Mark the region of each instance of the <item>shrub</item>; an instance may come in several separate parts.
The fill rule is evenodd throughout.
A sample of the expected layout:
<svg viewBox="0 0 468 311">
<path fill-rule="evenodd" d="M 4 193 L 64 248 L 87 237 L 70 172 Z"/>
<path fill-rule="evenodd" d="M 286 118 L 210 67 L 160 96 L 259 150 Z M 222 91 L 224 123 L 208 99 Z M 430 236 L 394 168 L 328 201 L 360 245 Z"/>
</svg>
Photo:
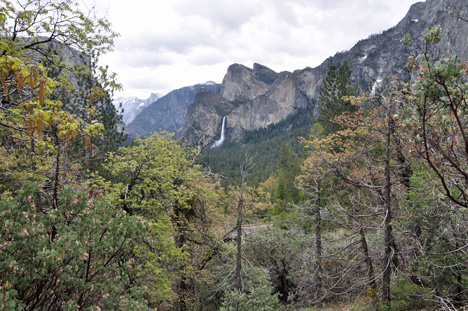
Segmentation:
<svg viewBox="0 0 468 311">
<path fill-rule="evenodd" d="M 259 311 L 276 311 L 280 309 L 278 294 L 272 294 L 272 287 L 269 285 L 262 285 L 255 288 L 249 293 L 240 293 L 235 289 L 225 293 L 225 296 L 220 311 L 250 311 L 254 310 Z"/>
</svg>

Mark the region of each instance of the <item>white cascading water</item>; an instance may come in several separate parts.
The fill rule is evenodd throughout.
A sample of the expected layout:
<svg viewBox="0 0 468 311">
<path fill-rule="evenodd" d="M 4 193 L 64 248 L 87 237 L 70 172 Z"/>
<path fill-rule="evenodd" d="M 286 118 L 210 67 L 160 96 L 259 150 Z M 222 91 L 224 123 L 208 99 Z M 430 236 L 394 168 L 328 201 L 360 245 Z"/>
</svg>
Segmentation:
<svg viewBox="0 0 468 311">
<path fill-rule="evenodd" d="M 212 148 L 220 147 L 224 141 L 225 139 L 225 127 L 226 117 L 227 116 L 223 117 L 222 126 L 221 132 L 220 139 L 214 142 L 212 146 Z"/>
</svg>

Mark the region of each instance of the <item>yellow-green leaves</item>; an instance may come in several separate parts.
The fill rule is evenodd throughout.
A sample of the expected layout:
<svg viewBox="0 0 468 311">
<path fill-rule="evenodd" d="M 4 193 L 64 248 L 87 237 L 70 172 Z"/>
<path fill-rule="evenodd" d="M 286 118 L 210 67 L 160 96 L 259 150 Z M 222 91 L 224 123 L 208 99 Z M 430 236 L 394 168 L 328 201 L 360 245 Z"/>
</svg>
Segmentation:
<svg viewBox="0 0 468 311">
<path fill-rule="evenodd" d="M 153 224 L 150 231 L 151 240 L 146 243 L 154 250 L 150 251 L 143 245 L 137 248 L 139 256 L 146 259 L 138 268 L 138 279 L 148 285 L 153 299 L 164 305 L 170 303 L 170 289 L 167 285 L 167 278 L 171 278 L 174 285 L 198 272 L 197 265 L 210 250 L 208 245 L 217 243 L 212 233 L 211 220 L 216 212 L 214 207 L 217 201 L 214 187 L 210 183 L 202 174 L 198 166 L 193 165 L 194 150 L 183 145 L 175 139 L 174 134 L 155 134 L 145 139 L 137 138 L 133 145 L 121 148 L 115 153 L 108 154 L 107 171 L 119 182 L 114 184 L 110 195 L 116 203 L 116 206 L 132 214 L 142 215 Z"/>
</svg>

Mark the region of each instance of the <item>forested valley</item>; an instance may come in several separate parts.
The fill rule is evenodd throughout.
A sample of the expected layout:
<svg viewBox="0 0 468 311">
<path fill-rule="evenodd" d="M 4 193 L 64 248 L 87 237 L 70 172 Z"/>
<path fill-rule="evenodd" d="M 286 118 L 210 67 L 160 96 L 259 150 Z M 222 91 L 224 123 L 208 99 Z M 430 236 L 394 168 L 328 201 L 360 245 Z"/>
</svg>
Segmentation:
<svg viewBox="0 0 468 311">
<path fill-rule="evenodd" d="M 112 103 L 113 92 L 121 88 L 110 69 L 98 65 L 99 56 L 111 50 L 115 36 L 108 22 L 84 11 L 73 1 L 26 1 L 22 8 L 7 0 L 0 0 L 0 310 L 226 310 L 465 310 L 468 305 L 468 135 L 467 131 L 468 61 L 453 55 L 433 56 L 432 50 L 445 34 L 439 25 L 431 27 L 423 38 L 401 38 L 414 51 L 405 68 L 412 74 L 412 81 L 393 80 L 366 94 L 350 79 L 351 71 L 347 63 L 330 67 L 314 110 L 306 110 L 270 127 L 246 134 L 241 142 L 227 142 L 219 148 L 210 148 L 210 137 L 192 147 L 171 133 L 156 133 L 146 138 L 127 139 L 121 117 Z"/>
</svg>

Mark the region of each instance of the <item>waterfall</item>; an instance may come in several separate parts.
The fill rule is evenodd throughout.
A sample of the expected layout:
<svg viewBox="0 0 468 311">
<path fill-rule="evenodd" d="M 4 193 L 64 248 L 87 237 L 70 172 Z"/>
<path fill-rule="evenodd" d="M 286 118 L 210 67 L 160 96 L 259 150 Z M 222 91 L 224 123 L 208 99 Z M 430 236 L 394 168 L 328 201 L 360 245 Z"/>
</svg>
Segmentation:
<svg viewBox="0 0 468 311">
<path fill-rule="evenodd" d="M 221 132 L 220 139 L 214 142 L 212 146 L 212 148 L 219 147 L 221 146 L 225 139 L 225 128 L 226 116 L 224 116 L 222 122 L 222 127 Z"/>
</svg>

